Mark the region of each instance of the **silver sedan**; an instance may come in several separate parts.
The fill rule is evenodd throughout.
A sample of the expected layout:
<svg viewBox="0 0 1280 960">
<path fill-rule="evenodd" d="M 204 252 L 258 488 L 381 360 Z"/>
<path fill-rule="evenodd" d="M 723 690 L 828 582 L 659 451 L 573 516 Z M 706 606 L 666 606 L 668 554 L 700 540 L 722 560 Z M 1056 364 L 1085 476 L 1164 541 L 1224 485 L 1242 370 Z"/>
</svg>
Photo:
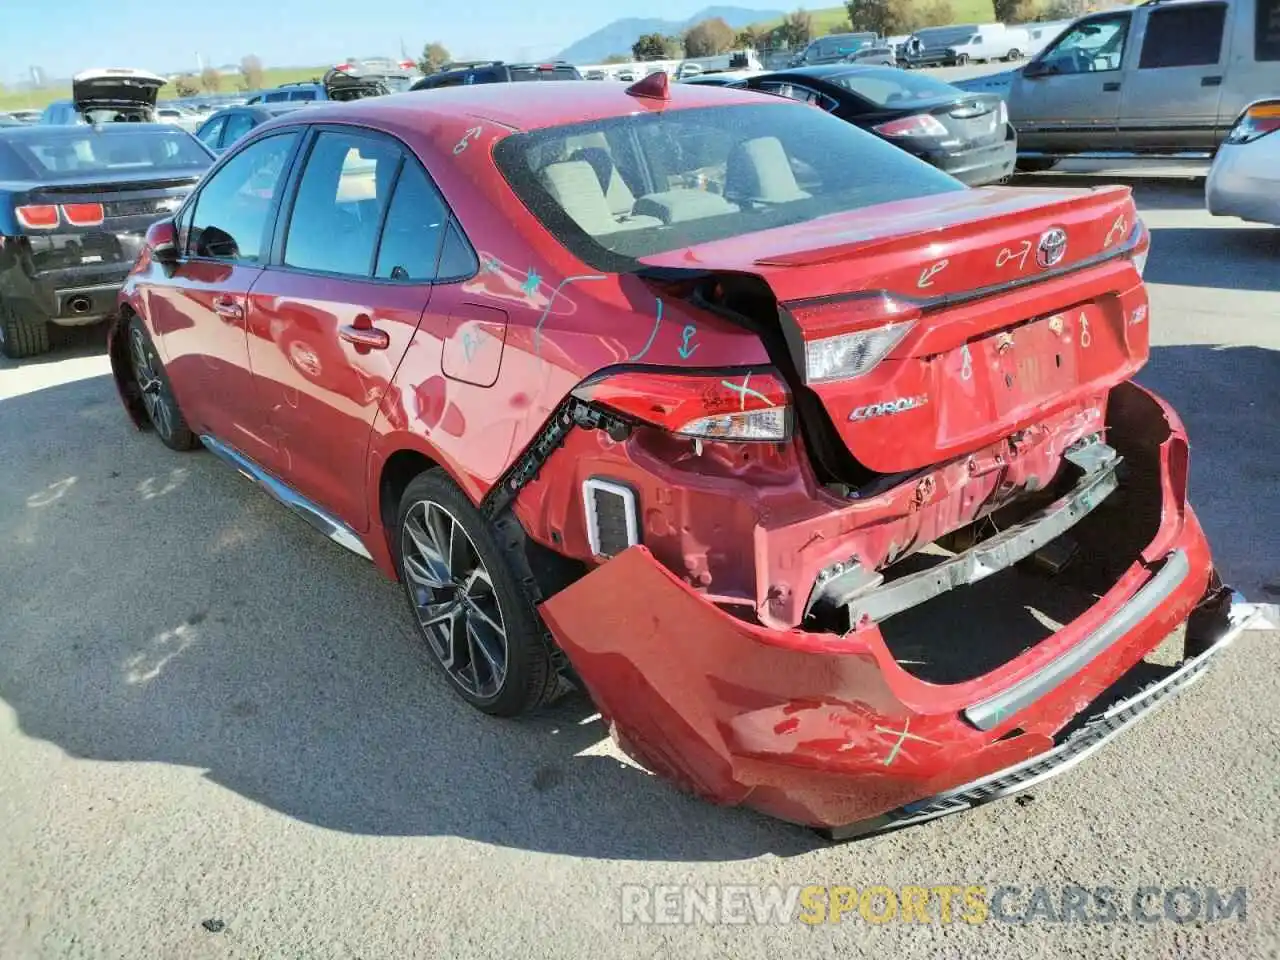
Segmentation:
<svg viewBox="0 0 1280 960">
<path fill-rule="evenodd" d="M 1242 113 L 1217 153 L 1206 181 L 1206 207 L 1212 215 L 1233 216 L 1250 221 L 1280 225 L 1280 133 L 1280 98 L 1256 101 Z"/>
</svg>

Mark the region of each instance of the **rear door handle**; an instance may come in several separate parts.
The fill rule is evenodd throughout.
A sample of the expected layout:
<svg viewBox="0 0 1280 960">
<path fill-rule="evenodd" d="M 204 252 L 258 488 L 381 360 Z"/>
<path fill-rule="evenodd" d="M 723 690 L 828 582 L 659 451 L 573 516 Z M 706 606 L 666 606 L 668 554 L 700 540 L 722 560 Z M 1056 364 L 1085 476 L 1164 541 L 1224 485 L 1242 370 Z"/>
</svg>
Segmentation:
<svg viewBox="0 0 1280 960">
<path fill-rule="evenodd" d="M 244 318 L 244 311 L 242 306 L 232 300 L 225 298 L 216 298 L 212 304 L 214 312 L 227 322 L 241 322 Z"/>
<path fill-rule="evenodd" d="M 339 337 L 343 340 L 353 344 L 360 353 L 375 349 L 380 350 L 387 349 L 390 345 L 390 337 L 386 332 L 373 326 L 370 317 L 362 314 L 357 316 L 352 324 L 339 327 Z"/>
<path fill-rule="evenodd" d="M 1117 81 L 1115 82 L 1108 82 L 1104 83 L 1103 90 L 1105 92 L 1116 92 L 1120 90 L 1122 85 Z"/>
<path fill-rule="evenodd" d="M 1208 87 L 1220 86 L 1222 82 L 1222 76 L 1206 76 L 1201 79 L 1201 86 Z"/>
</svg>

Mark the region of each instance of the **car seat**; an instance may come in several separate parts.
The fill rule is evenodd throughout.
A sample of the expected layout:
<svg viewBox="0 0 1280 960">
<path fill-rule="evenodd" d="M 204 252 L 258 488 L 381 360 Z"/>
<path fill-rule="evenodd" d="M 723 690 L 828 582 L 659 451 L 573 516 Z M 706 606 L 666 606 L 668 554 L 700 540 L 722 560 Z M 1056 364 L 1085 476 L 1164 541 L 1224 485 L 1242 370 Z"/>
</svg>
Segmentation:
<svg viewBox="0 0 1280 960">
<path fill-rule="evenodd" d="M 624 214 L 615 214 L 611 208 L 596 171 L 586 160 L 567 160 L 548 164 L 541 172 L 542 183 L 554 200 L 579 227 L 592 236 L 598 236 L 625 230 L 659 226 L 663 222 L 655 217 L 631 216 L 629 206 Z"/>
<path fill-rule="evenodd" d="M 727 162 L 724 197 L 738 204 L 772 205 L 812 198 L 810 194 L 800 189 L 786 152 L 777 137 L 759 137 L 739 143 L 731 151 Z"/>
</svg>

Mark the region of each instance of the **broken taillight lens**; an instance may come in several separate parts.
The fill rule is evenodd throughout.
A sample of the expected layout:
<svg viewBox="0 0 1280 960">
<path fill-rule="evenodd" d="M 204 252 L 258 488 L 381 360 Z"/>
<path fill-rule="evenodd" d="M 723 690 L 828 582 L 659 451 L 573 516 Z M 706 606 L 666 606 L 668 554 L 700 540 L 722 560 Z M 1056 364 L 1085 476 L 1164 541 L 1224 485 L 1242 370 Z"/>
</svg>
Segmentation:
<svg viewBox="0 0 1280 960">
<path fill-rule="evenodd" d="M 878 293 L 831 301 L 814 306 L 792 307 L 791 313 L 805 338 L 805 376 L 808 383 L 853 379 L 869 373 L 902 341 L 915 325 L 920 315 L 918 306 Z"/>
<path fill-rule="evenodd" d="M 691 374 L 667 371 L 622 371 L 580 385 L 573 393 L 579 399 L 606 407 L 618 413 L 678 435 L 710 440 L 745 441 L 784 441 L 790 437 L 792 414 L 789 391 L 781 377 L 772 369 L 758 368 L 709 374 Z"/>
</svg>

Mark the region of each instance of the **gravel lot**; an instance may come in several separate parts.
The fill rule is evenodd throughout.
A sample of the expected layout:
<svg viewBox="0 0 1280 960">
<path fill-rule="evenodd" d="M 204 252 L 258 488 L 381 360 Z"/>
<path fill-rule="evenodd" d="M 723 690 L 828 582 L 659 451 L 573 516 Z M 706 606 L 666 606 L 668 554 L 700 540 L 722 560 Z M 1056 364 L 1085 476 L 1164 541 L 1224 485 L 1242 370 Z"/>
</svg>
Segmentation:
<svg viewBox="0 0 1280 960">
<path fill-rule="evenodd" d="M 488 721 L 458 702 L 415 643 L 399 593 L 363 562 L 327 542 L 207 455 L 177 456 L 127 426 L 93 335 L 41 362 L 0 363 L 0 844 L 0 957 L 290 958 L 535 957 L 1018 957 L 1276 957 L 1280 862 L 1280 633 L 1248 632 L 1198 685 L 1075 770 L 1014 800 L 862 843 L 828 847 L 804 830 L 691 800 L 616 758 L 588 703 L 576 699 L 529 723 Z M 1141 379 L 1175 401 L 1193 437 L 1191 492 L 1227 578 L 1253 600 L 1280 600 L 1280 518 L 1280 233 L 1207 217 L 1200 184 L 1175 169 L 1136 188 L 1155 241 L 1149 267 L 1155 349 Z M 620 925 L 622 884 L 738 884 L 1111 886 L 1125 899 L 1139 886 L 1247 887 L 1247 915 L 1212 924 L 870 924 L 852 913 L 838 926 Z"/>
</svg>

